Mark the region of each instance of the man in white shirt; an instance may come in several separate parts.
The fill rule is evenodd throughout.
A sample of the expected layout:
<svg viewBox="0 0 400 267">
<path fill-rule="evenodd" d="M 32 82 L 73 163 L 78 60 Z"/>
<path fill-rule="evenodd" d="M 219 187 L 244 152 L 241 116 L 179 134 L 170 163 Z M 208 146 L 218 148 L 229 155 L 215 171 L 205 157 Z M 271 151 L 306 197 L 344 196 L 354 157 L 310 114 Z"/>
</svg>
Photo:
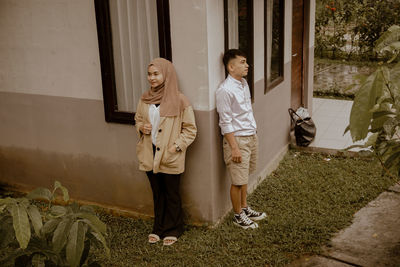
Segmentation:
<svg viewBox="0 0 400 267">
<path fill-rule="evenodd" d="M 255 171 L 258 154 L 258 138 L 256 134 L 257 128 L 252 109 L 251 100 L 249 89 L 247 81 L 243 78 L 247 76 L 249 66 L 247 63 L 245 54 L 237 49 L 230 49 L 224 55 L 223 60 L 225 67 L 229 74 L 225 80 L 219 87 L 216 92 L 216 100 L 217 110 L 219 114 L 219 125 L 221 129 L 221 133 L 224 137 L 223 140 L 224 160 L 231 178 L 231 182 L 230 195 L 234 212 L 233 223 L 245 229 L 250 228 L 257 228 L 258 224 L 254 222 L 266 218 L 266 213 L 252 210 L 247 204 L 247 187 L 249 174 Z"/>
</svg>

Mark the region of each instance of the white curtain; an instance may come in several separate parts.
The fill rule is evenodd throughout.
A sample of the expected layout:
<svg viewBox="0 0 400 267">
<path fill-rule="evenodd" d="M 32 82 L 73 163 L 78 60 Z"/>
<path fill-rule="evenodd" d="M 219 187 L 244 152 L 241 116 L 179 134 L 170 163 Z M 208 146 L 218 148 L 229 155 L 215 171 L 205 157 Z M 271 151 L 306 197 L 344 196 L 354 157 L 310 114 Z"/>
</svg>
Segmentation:
<svg viewBox="0 0 400 267">
<path fill-rule="evenodd" d="M 157 9 L 156 0 L 109 0 L 111 20 L 113 49 L 115 73 L 117 92 L 118 111 L 135 112 L 138 101 L 143 92 L 149 88 L 147 80 L 147 64 L 154 58 L 159 57 L 159 47 L 157 17 Z"/>
<path fill-rule="evenodd" d="M 228 0 L 228 31 L 229 41 L 228 39 L 229 49 L 237 48 L 236 49 L 240 48 L 239 47 L 239 33 L 238 12 L 238 0 Z"/>
</svg>

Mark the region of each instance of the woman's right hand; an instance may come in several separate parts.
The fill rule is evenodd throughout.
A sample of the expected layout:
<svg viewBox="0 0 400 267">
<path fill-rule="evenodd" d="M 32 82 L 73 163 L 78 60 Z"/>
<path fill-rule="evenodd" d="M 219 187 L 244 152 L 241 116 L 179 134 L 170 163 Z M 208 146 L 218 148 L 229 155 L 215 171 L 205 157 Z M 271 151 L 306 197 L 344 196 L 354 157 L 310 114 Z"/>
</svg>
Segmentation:
<svg viewBox="0 0 400 267">
<path fill-rule="evenodd" d="M 152 126 L 150 123 L 146 123 L 140 128 L 142 129 L 140 129 L 142 133 L 147 135 L 150 134 L 151 134 Z"/>
</svg>

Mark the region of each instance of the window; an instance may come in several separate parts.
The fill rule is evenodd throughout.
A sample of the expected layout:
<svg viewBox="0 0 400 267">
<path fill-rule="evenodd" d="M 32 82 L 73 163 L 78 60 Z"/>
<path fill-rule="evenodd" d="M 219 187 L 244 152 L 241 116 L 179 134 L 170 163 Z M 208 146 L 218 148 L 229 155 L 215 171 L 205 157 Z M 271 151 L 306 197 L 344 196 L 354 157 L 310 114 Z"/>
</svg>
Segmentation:
<svg viewBox="0 0 400 267">
<path fill-rule="evenodd" d="M 104 101 L 105 117 L 106 122 L 134 123 L 134 111 L 142 93 L 148 89 L 147 76 L 147 65 L 154 57 L 163 57 L 171 60 L 171 46 L 169 12 L 169 0 L 95 0 L 95 6 L 98 36 Z"/>
<path fill-rule="evenodd" d="M 264 15 L 265 51 L 265 93 L 273 88 L 278 84 L 283 81 L 283 65 L 284 55 L 283 51 L 284 47 L 284 0 L 264 0 Z"/>
<path fill-rule="evenodd" d="M 254 79 L 253 75 L 254 49 L 254 41 L 253 34 L 254 36 L 253 7 L 253 0 L 224 0 L 224 14 L 225 36 L 225 51 L 235 48 L 244 52 L 247 56 L 247 61 L 250 66 L 247 78 L 252 98 L 254 101 Z"/>
</svg>

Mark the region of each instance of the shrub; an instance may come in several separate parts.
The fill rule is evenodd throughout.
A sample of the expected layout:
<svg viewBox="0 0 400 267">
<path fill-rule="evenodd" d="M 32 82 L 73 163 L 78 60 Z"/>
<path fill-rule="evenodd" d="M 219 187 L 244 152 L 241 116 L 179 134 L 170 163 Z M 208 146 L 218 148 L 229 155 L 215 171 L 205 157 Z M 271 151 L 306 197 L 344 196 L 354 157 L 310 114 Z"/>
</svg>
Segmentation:
<svg viewBox="0 0 400 267">
<path fill-rule="evenodd" d="M 45 188 L 38 188 L 31 192 L 26 197 L 16 198 L 9 197 L 0 199 L 0 235 L 3 239 L 0 243 L 0 249 L 15 248 L 11 253 L 0 261 L 0 265 L 47 266 L 77 266 L 88 265 L 90 262 L 88 258 L 91 245 L 102 246 L 105 248 L 107 256 L 109 254 L 109 250 L 105 240 L 106 230 L 106 225 L 98 219 L 92 207 L 88 206 L 80 206 L 75 203 L 69 203 L 69 197 L 68 190 L 56 180 L 53 191 Z M 63 200 L 68 205 L 55 205 L 56 195 L 60 190 L 62 194 Z M 35 199 L 45 200 L 46 203 L 35 201 Z"/>
<path fill-rule="evenodd" d="M 400 26 L 395 25 L 389 28 L 377 41 L 375 50 L 377 54 L 387 53 L 391 55 L 391 59 L 385 64 L 384 63 L 373 73 L 367 77 L 362 77 L 363 81 L 360 88 L 355 97 L 350 116 L 350 124 L 346 131 L 350 130 L 353 141 L 364 140 L 370 132 L 371 134 L 367 141 L 362 145 L 351 146 L 350 148 L 354 147 L 369 148 L 373 150 L 387 172 L 399 176 L 400 168 L 400 62 L 390 69 L 387 65 L 396 59 L 400 52 Z"/>
</svg>

